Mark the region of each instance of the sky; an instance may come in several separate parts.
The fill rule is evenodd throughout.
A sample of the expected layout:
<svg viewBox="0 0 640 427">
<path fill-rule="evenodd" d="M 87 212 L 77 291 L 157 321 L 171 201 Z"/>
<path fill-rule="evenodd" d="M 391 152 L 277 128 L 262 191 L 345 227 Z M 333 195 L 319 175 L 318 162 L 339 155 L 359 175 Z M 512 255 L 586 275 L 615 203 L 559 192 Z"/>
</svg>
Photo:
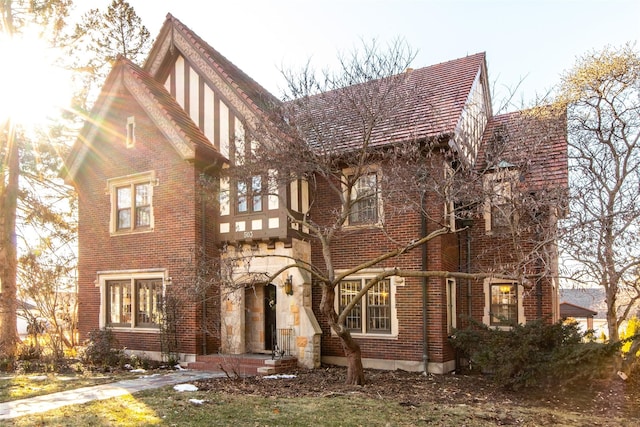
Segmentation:
<svg viewBox="0 0 640 427">
<path fill-rule="evenodd" d="M 169 12 L 277 97 L 281 95 L 284 82 L 279 70 L 299 68 L 309 60 L 318 68 L 333 65 L 339 52 L 347 53 L 373 39 L 385 44 L 400 37 L 419 53 L 411 66 L 418 68 L 480 52 L 486 52 L 489 80 L 493 87 L 494 104 L 520 85 L 513 103 L 526 105 L 547 92 L 560 81 L 560 76 L 573 67 L 577 58 L 606 46 L 620 46 L 628 42 L 637 43 L 640 38 L 640 0 L 541 0 L 535 1 L 513 0 L 453 0 L 447 1 L 411 0 L 127 0 L 155 38 Z M 111 0 L 76 0 L 76 13 L 80 14 L 92 8 L 106 9 Z"/>
</svg>

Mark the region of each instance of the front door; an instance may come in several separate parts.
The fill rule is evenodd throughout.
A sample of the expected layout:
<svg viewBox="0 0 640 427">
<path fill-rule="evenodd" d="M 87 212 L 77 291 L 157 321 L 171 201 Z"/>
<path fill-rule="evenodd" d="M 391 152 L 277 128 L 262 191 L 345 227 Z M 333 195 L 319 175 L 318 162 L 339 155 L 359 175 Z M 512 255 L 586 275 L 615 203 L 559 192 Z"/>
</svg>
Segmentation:
<svg viewBox="0 0 640 427">
<path fill-rule="evenodd" d="M 264 310 L 264 317 L 265 323 L 264 328 L 265 346 L 265 350 L 269 350 L 273 351 L 275 347 L 276 331 L 276 286 L 272 284 L 265 285 Z"/>
</svg>

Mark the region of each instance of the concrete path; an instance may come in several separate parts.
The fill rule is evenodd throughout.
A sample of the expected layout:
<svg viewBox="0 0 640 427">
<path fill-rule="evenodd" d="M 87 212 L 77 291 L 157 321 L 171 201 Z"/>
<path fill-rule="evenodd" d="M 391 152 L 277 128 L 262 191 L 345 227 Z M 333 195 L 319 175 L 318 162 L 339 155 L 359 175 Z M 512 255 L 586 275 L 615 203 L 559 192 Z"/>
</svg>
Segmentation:
<svg viewBox="0 0 640 427">
<path fill-rule="evenodd" d="M 4 420 L 47 411 L 69 405 L 86 403 L 95 400 L 102 400 L 146 390 L 204 379 L 224 376 L 224 373 L 186 370 L 160 374 L 143 375 L 138 378 L 100 385 L 81 388 L 24 399 L 0 403 L 0 420 Z"/>
</svg>

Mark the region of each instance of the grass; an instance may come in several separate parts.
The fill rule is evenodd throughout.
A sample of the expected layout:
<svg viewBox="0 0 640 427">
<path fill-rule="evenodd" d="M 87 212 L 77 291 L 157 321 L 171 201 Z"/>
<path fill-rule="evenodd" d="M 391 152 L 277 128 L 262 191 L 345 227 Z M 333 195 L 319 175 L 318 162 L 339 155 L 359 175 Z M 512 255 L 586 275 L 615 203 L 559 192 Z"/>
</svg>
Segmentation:
<svg viewBox="0 0 640 427">
<path fill-rule="evenodd" d="M 13 375 L 2 375 L 0 372 L 0 402 L 4 402 L 21 399 L 73 389 L 89 386 L 97 385 L 135 377 L 137 375 L 126 372 L 120 372 L 117 374 L 83 373 L 65 375 L 49 374 Z"/>
<path fill-rule="evenodd" d="M 408 405 L 389 400 L 368 398 L 347 394 L 324 397 L 278 398 L 251 395 L 231 395 L 215 391 L 177 392 L 171 386 L 117 398 L 66 407 L 41 414 L 13 419 L 11 425 L 20 426 L 139 426 L 165 425 L 172 426 L 306 426 L 310 425 L 333 426 L 413 426 L 417 425 L 460 426 L 483 426 L 506 425 L 535 426 L 549 425 L 562 426 L 605 426 L 634 425 L 637 421 L 557 410 L 552 408 L 515 406 L 510 402 L 481 402 L 471 405 L 435 404 Z M 199 399 L 204 401 L 202 405 L 193 404 L 190 399 Z"/>
</svg>

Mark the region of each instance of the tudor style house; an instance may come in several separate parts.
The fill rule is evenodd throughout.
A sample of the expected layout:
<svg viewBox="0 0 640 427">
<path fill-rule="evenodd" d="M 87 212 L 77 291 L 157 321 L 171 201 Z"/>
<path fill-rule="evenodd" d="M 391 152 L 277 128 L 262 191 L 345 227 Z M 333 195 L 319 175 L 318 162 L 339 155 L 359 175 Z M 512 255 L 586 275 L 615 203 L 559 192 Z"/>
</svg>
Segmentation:
<svg viewBox="0 0 640 427">
<path fill-rule="evenodd" d="M 319 265 L 323 262 L 318 244 L 289 216 L 308 215 L 321 224 L 336 202 L 322 185 L 299 180 L 264 197 L 250 190 L 265 186 L 260 175 L 235 182 L 220 178 L 222 169 L 233 162 L 234 155 L 254 142 L 244 140 L 249 126 L 269 117 L 268 108 L 280 101 L 175 18 L 169 14 L 142 69 L 123 58 L 115 63 L 67 161 L 66 180 L 79 194 L 79 332 L 84 340 L 91 331 L 108 327 L 126 349 L 159 358 L 170 352 L 186 365 L 210 354 L 264 353 L 279 349 L 296 359 L 299 366 L 312 368 L 324 363 L 344 364 L 343 348 L 319 310 L 321 294 L 306 270 L 293 268 L 282 273 L 269 284 L 241 285 L 227 291 L 213 283 L 224 258 L 245 250 L 255 256 L 242 269 L 274 275 L 292 258 Z M 506 270 L 514 261 L 512 242 L 498 233 L 515 215 L 500 209 L 515 189 L 504 177 L 517 176 L 517 186 L 534 200 L 539 193 L 567 190 L 566 138 L 563 130 L 523 126 L 524 112 L 493 116 L 485 57 L 482 53 L 411 71 L 406 77 L 416 96 L 407 98 L 390 128 L 376 136 L 378 144 L 391 144 L 411 138 L 417 141 L 438 140 L 462 167 L 485 171 L 487 185 L 499 188 L 500 197 L 490 199 L 472 221 L 456 221 L 448 204 L 434 203 L 431 210 L 441 217 L 451 216 L 451 232 L 401 258 L 402 267 L 468 273 Z M 364 367 L 449 372 L 456 368 L 456 356 L 447 339 L 456 327 L 468 326 L 470 318 L 501 329 L 542 317 L 552 322 L 559 319 L 557 293 L 557 256 L 553 239 L 538 234 L 530 226 L 517 237 L 544 255 L 543 261 L 526 266 L 528 274 L 521 282 L 484 276 L 476 279 L 390 277 L 378 283 L 349 314 L 346 324 L 361 347 Z M 335 270 L 343 271 L 388 249 L 393 238 L 417 239 L 439 225 L 425 224 L 418 213 L 398 215 L 386 211 L 381 191 L 375 191 L 348 221 L 354 228 L 334 248 Z M 336 289 L 336 307 L 345 306 L 366 281 L 391 265 L 383 264 L 344 279 Z M 373 166 L 359 188 L 375 188 L 385 168 Z M 537 214 L 554 227 L 562 209 L 549 209 Z M 215 196 L 204 190 L 204 182 L 214 182 Z M 376 227 L 384 216 L 385 230 Z M 538 148 L 524 154 L 523 146 Z"/>
</svg>

